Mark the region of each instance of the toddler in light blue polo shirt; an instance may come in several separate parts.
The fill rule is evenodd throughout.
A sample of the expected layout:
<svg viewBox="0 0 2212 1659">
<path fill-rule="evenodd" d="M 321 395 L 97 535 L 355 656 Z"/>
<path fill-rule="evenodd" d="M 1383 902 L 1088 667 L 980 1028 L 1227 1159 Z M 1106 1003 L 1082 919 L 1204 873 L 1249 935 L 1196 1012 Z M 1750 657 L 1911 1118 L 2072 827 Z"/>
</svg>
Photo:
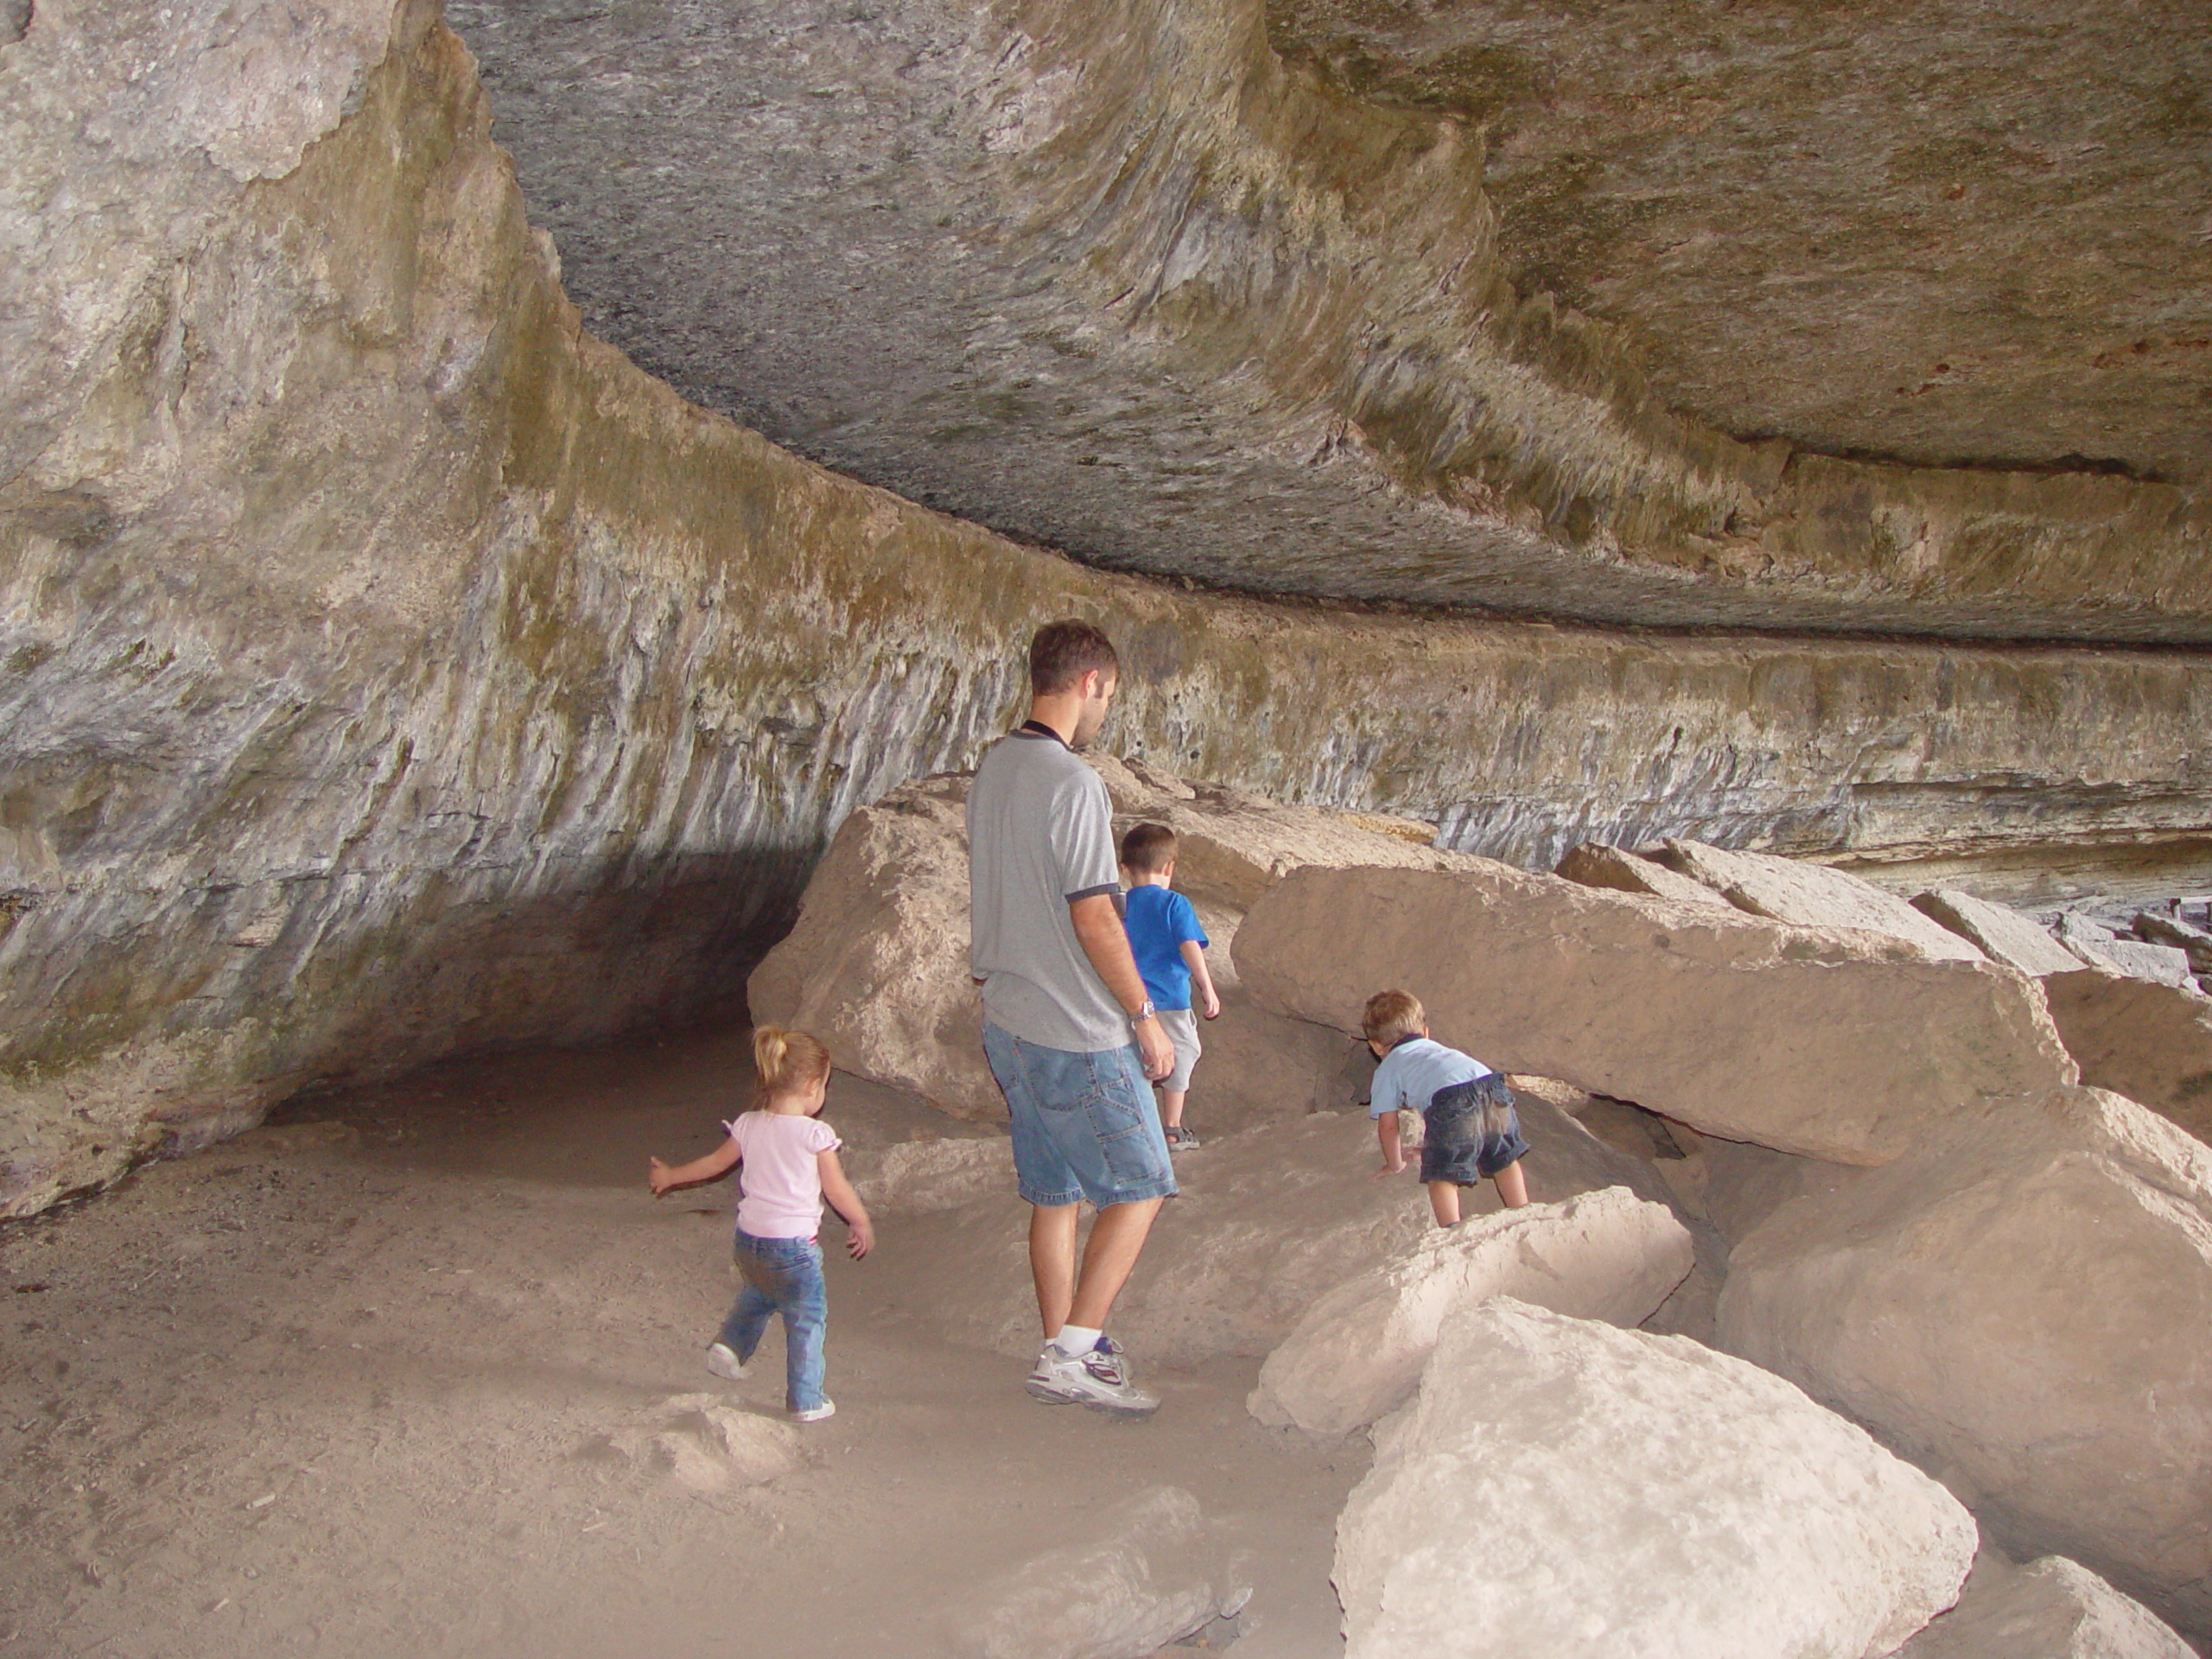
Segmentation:
<svg viewBox="0 0 2212 1659">
<path fill-rule="evenodd" d="M 1376 1124 L 1383 1162 L 1378 1178 L 1405 1169 L 1396 1113 L 1402 1104 L 1422 1113 L 1424 1130 L 1421 1170 L 1439 1226 L 1452 1227 L 1460 1221 L 1459 1189 L 1484 1179 L 1493 1179 L 1507 1207 L 1523 1207 L 1529 1201 L 1521 1160 L 1529 1148 L 1520 1130 L 1512 1093 L 1501 1077 L 1477 1059 L 1429 1039 L 1425 1009 L 1409 993 L 1394 989 L 1377 993 L 1366 1005 L 1362 1027 L 1370 1047 L 1380 1062 L 1372 1081 L 1370 1111 Z"/>
</svg>

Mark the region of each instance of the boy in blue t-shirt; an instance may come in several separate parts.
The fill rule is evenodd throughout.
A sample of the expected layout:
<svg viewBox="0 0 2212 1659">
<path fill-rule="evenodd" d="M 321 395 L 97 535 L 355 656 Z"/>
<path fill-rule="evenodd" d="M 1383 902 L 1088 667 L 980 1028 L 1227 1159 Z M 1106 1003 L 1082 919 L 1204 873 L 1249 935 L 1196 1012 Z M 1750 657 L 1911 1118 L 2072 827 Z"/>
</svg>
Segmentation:
<svg viewBox="0 0 2212 1659">
<path fill-rule="evenodd" d="M 1208 940 L 1187 898 L 1172 890 L 1178 838 L 1167 826 L 1145 822 L 1129 830 L 1121 842 L 1120 861 L 1128 886 L 1124 921 L 1135 957 L 1152 1005 L 1173 1047 L 1176 1065 L 1168 1077 L 1158 1082 L 1162 1126 L 1171 1150 L 1190 1150 L 1199 1144 L 1181 1122 L 1192 1069 L 1202 1051 L 1192 1009 L 1192 990 L 1195 986 L 1205 1019 L 1217 1018 L 1221 1007 L 1203 953 Z"/>
<path fill-rule="evenodd" d="M 1478 1060 L 1429 1039 L 1425 1009 L 1411 994 L 1393 988 L 1377 993 L 1366 1003 L 1363 1033 L 1380 1063 L 1372 1079 L 1370 1111 L 1376 1124 L 1383 1162 L 1379 1177 L 1404 1169 L 1397 1115 L 1401 1104 L 1421 1111 L 1424 1127 L 1421 1174 L 1427 1187 L 1438 1226 L 1452 1227 L 1460 1220 L 1459 1188 L 1491 1178 L 1507 1207 L 1523 1207 L 1529 1202 L 1521 1160 L 1529 1149 L 1519 1126 L 1512 1093 L 1502 1077 Z"/>
</svg>

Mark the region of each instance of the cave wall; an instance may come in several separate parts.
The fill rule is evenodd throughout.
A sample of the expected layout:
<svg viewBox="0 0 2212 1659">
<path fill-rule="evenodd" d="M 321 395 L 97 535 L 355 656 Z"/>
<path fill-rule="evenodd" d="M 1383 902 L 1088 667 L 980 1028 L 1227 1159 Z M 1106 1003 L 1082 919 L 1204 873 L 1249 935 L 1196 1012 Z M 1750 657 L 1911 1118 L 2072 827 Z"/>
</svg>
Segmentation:
<svg viewBox="0 0 2212 1659">
<path fill-rule="evenodd" d="M 1035 623 L 1071 611 L 1100 618 L 1124 644 L 1132 673 L 1110 740 L 1125 751 L 1272 794 L 1429 816 L 1460 846 L 1540 864 L 1587 832 L 1631 841 L 1662 830 L 1834 855 L 1932 844 L 2159 842 L 2202 823 L 2208 671 L 2190 656 L 1631 634 L 1465 622 L 1214 595 L 1090 570 L 830 474 L 688 404 L 583 330 L 496 145 L 470 56 L 428 4 L 334 0 L 261 7 L 37 5 L 0 70 L 0 1213 L 24 1214 L 145 1156 L 232 1132 L 313 1077 L 374 1072 L 496 1043 L 583 1041 L 645 1020 L 706 1017 L 734 1008 L 748 956 L 789 914 L 810 860 L 848 810 L 912 774 L 967 764 L 1019 704 L 1019 652 Z"/>
</svg>

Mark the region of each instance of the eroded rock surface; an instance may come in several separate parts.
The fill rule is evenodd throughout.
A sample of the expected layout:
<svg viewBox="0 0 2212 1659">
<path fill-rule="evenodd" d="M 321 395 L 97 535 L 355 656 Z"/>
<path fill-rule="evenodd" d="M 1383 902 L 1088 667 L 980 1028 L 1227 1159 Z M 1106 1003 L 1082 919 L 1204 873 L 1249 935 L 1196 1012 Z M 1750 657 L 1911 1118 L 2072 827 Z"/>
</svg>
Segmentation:
<svg viewBox="0 0 2212 1659">
<path fill-rule="evenodd" d="M 1910 901 L 1916 909 L 1975 946 L 1988 958 L 2035 976 L 2075 972 L 2081 968 L 2081 960 L 2029 917 L 2008 906 L 1986 901 L 1959 890 L 1940 890 L 1917 895 Z"/>
<path fill-rule="evenodd" d="M 1772 1659 L 1779 1653 L 1859 1656 L 1886 1653 L 1952 1603 L 1976 1550 L 1974 1522 L 1942 1488 L 1782 1379 L 1686 1339 L 1623 1331 L 1497 1298 L 1448 1319 L 1413 1403 L 1377 1429 L 1376 1465 L 1349 1500 L 1338 1525 L 1336 1581 L 1344 1607 L 1347 1659 L 1631 1653 L 1656 1659 Z"/>
<path fill-rule="evenodd" d="M 1874 1165 L 1897 1155 L 1923 1129 L 1966 1104 L 1993 1097 L 2033 1097 L 2075 1078 L 2034 984 L 2012 970 L 1978 963 L 1924 961 L 1911 944 L 1863 931 L 1807 929 L 1605 891 L 1490 863 L 1465 872 L 1294 871 L 1255 905 L 1236 940 L 1238 969 L 1265 1007 L 1355 1032 L 1367 995 L 1398 985 L 1421 997 L 1438 1035 L 1500 1069 L 1555 1077 L 1666 1114 L 1705 1132 L 1840 1162 Z"/>
<path fill-rule="evenodd" d="M 2085 1084 L 2115 1092 L 2161 1114 L 2202 1141 L 2212 1142 L 2212 999 L 2200 992 L 2090 968 L 2047 978 L 2044 986 L 2051 1017 Z"/>
<path fill-rule="evenodd" d="M 1857 929 L 1891 935 L 1912 945 L 1929 960 L 1981 961 L 1984 955 L 1972 942 L 1918 911 L 1904 899 L 1846 872 L 1765 855 L 1734 851 L 1671 837 L 1664 842 L 1662 856 L 1670 868 L 1707 886 L 1746 912 L 1798 925 L 1829 929 Z"/>
<path fill-rule="evenodd" d="M 1230 1546 L 1187 1490 L 1158 1485 L 1100 1511 L 1091 1541 L 1046 1552 L 986 1580 L 970 1593 L 971 1610 L 948 1621 L 951 1652 L 976 1659 L 1144 1659 L 1217 1618 L 1236 1614 L 1251 1593 Z"/>
<path fill-rule="evenodd" d="M 2048 1556 L 2019 1568 L 1986 1554 L 1978 1561 L 1958 1604 L 1898 1650 L 1898 1659 L 2196 1659 L 2196 1651 L 2162 1621 L 2079 1564 L 2061 1556 Z"/>
<path fill-rule="evenodd" d="M 1294 1426 L 1318 1436 L 1341 1434 L 1373 1421 L 1402 1404 L 1417 1385 L 1446 1319 L 1457 1309 L 1498 1294 L 1582 1319 L 1632 1326 L 1651 1314 L 1689 1272 L 1695 1255 L 1690 1235 L 1665 1206 L 1637 1199 L 1626 1188 L 1608 1188 L 1555 1204 L 1501 1211 L 1427 1236 L 1407 1255 L 1336 1287 L 1315 1300 L 1263 1366 L 1249 1408 L 1261 1422 Z"/>
<path fill-rule="evenodd" d="M 1733 1249 L 1719 1307 L 1719 1341 L 1871 1427 L 1892 1448 L 1942 1471 L 2005 1547 L 2065 1554 L 2106 1575 L 2187 1630 L 2212 1633 L 2212 1517 L 2204 1475 L 2212 1464 L 2212 1379 L 2203 1334 L 2212 1317 L 2212 1151 L 2139 1106 L 2102 1090 L 2074 1088 L 2038 1102 L 1961 1108 L 1907 1155 L 1830 1193 L 1790 1203 Z"/>
</svg>

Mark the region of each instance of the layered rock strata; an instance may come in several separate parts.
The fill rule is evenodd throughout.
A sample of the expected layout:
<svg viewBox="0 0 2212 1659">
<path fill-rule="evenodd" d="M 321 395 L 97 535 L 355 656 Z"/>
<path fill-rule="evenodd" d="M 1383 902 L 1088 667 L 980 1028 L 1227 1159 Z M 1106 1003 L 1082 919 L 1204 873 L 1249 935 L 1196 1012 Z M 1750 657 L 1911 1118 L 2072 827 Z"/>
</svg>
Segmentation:
<svg viewBox="0 0 2212 1659">
<path fill-rule="evenodd" d="M 1127 752 L 1274 795 L 1427 817 L 1455 845 L 1548 863 L 1574 840 L 1675 835 L 1821 849 L 2175 842 L 2202 823 L 2209 671 L 2183 658 L 1606 635 L 1265 605 L 1100 575 L 825 473 L 684 402 L 582 330 L 547 242 L 531 233 L 467 54 L 426 4 L 37 8 L 0 62 L 0 1207 L 12 1213 L 244 1124 L 305 1082 L 501 1042 L 588 1040 L 636 1021 L 731 1009 L 747 957 L 788 918 L 809 862 L 849 811 L 912 776 L 965 763 L 1017 708 L 1019 644 L 1038 621 L 1074 611 L 1103 619 L 1129 653 L 1117 741 Z"/>
</svg>

